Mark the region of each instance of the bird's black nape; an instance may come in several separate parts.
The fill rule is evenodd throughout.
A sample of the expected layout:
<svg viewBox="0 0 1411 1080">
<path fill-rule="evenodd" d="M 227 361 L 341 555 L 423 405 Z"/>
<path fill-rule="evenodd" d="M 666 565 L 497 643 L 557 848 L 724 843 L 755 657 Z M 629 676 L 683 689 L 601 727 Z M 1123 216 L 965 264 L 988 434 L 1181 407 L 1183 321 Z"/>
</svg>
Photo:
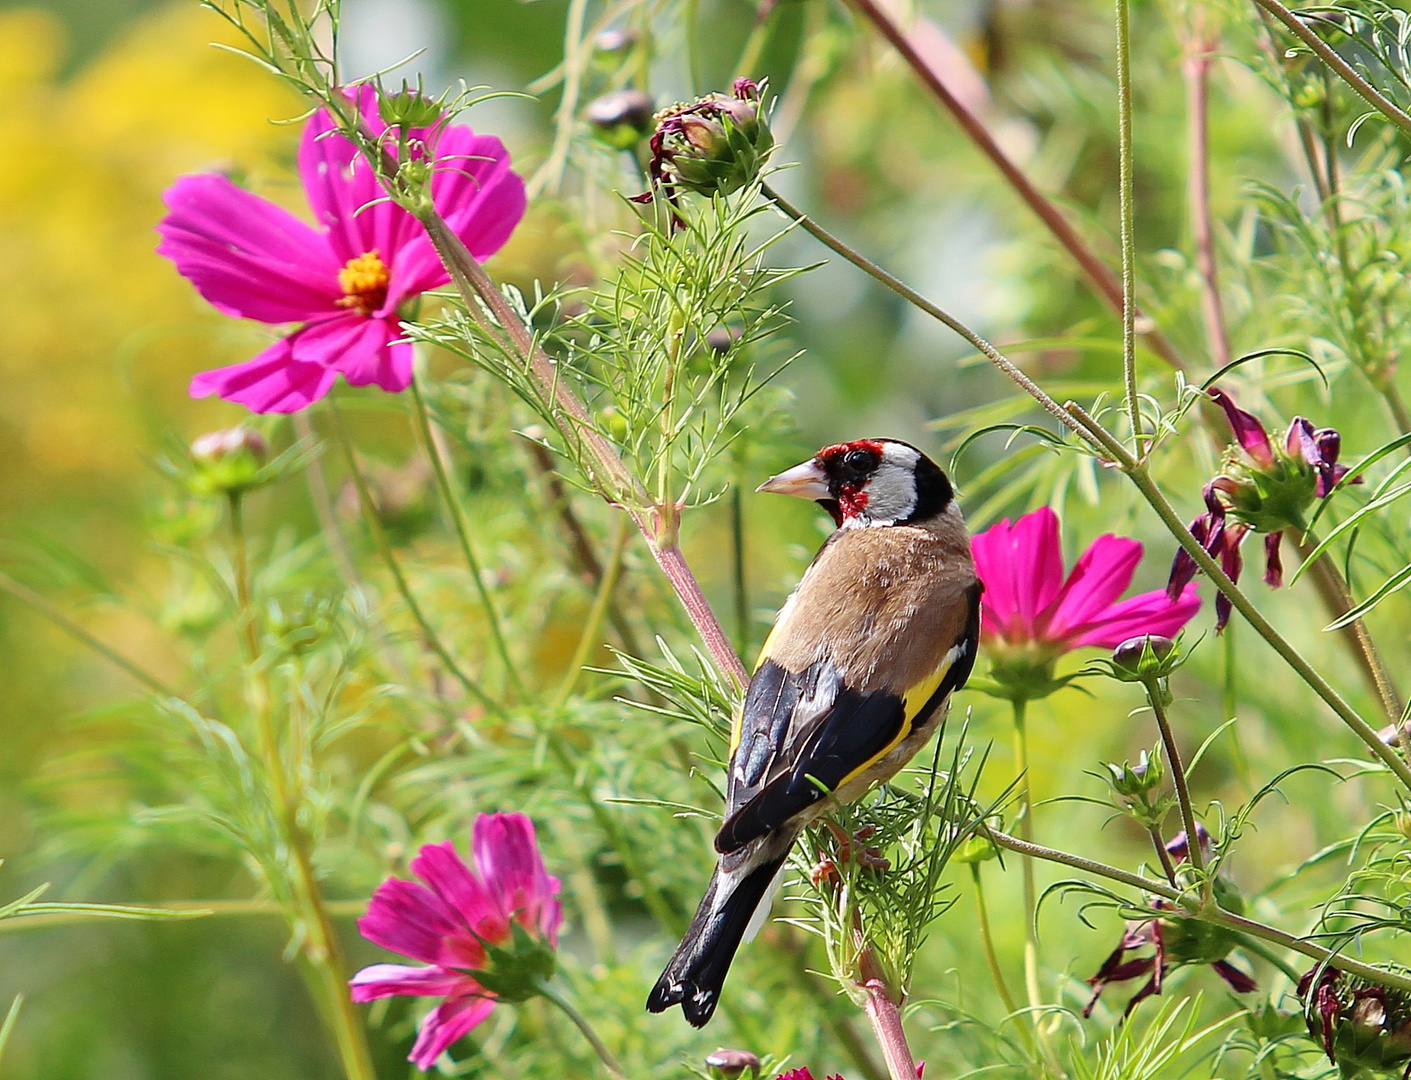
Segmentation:
<svg viewBox="0 0 1411 1080">
<path fill-rule="evenodd" d="M 928 520 L 944 512 L 954 499 L 954 490 L 944 471 L 922 452 L 918 451 L 918 459 L 914 470 L 916 489 L 916 504 L 908 518 L 902 523 L 906 524 Z"/>
</svg>

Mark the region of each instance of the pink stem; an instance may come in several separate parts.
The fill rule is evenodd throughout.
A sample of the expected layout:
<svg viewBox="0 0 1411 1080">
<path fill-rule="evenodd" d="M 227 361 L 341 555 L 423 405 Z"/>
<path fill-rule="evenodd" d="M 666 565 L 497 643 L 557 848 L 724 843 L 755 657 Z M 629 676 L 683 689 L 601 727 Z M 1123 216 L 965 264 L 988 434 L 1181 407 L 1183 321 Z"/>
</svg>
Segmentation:
<svg viewBox="0 0 1411 1080">
<path fill-rule="evenodd" d="M 891 1080 L 917 1080 L 917 1067 L 908 1044 L 902 1023 L 898 1004 L 893 1001 L 881 979 L 870 979 L 863 986 L 865 996 L 864 1009 L 883 1054 Z"/>
<path fill-rule="evenodd" d="M 593 428 L 588 412 L 524 322 L 466 246 L 434 210 L 426 209 L 418 215 L 472 315 L 477 311 L 475 296 L 483 301 L 526 364 L 546 399 L 554 403 L 556 424 L 564 438 L 578 444 L 603 495 L 611 500 L 644 506 L 651 501 L 637 478 L 631 473 L 610 442 Z M 676 543 L 663 543 L 653 519 L 662 516 L 631 511 L 631 515 L 660 566 L 666 574 L 718 669 L 742 688 L 749 678 Z"/>
<path fill-rule="evenodd" d="M 1008 156 L 979 118 L 966 107 L 947 86 L 938 70 L 928 62 L 909 32 L 900 26 L 884 0 L 851 0 L 852 5 L 899 53 L 976 147 L 987 156 L 1022 200 L 1040 219 L 1083 270 L 1099 295 L 1119 316 L 1123 308 L 1123 288 L 1117 276 L 1086 243 L 1055 204 L 1040 191 Z M 1170 341 L 1154 327 L 1144 335 L 1151 350 L 1174 368 L 1181 369 L 1186 366 Z"/>
<path fill-rule="evenodd" d="M 1189 192 L 1193 236 L 1202 283 L 1201 303 L 1212 364 L 1222 369 L 1233 360 L 1218 285 L 1218 265 L 1210 207 L 1209 163 L 1209 74 L 1214 44 L 1205 33 L 1203 12 L 1198 10 L 1195 15 L 1196 22 L 1186 47 L 1183 71 L 1186 80 L 1189 146 Z"/>
<path fill-rule="evenodd" d="M 748 681 L 748 674 L 701 590 L 679 547 L 674 544 L 659 545 L 648 535 L 649 546 L 658 564 L 666 575 L 686 609 L 690 618 L 719 669 L 742 688 Z"/>
</svg>

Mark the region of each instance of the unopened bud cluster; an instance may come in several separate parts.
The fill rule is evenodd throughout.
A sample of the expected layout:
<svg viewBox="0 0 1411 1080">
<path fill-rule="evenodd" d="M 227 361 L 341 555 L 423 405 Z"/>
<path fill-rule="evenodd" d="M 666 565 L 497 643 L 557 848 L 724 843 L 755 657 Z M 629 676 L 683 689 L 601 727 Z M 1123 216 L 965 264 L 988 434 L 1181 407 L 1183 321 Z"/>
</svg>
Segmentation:
<svg viewBox="0 0 1411 1080">
<path fill-rule="evenodd" d="M 200 495 L 235 494 L 259 485 L 263 479 L 261 474 L 268 455 L 267 442 L 257 431 L 243 426 L 208 433 L 197 438 L 190 446 L 191 468 L 186 481 L 193 492 Z"/>
</svg>

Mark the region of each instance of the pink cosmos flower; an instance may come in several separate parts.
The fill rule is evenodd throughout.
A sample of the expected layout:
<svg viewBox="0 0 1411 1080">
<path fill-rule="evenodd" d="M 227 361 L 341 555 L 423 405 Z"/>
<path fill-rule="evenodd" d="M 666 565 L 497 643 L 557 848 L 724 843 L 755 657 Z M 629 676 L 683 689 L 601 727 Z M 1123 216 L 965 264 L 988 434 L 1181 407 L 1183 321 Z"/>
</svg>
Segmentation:
<svg viewBox="0 0 1411 1080">
<path fill-rule="evenodd" d="M 548 875 L 537 845 L 534 824 L 523 814 L 479 814 L 473 826 L 474 871 L 465 865 L 451 841 L 423 846 L 409 868 L 424 884 L 391 877 L 377 888 L 358 927 L 364 937 L 376 944 L 431 965 L 420 967 L 381 963 L 362 969 L 351 981 L 352 1000 L 361 1003 L 397 995 L 441 997 L 445 999 L 423 1019 L 409 1059 L 423 1071 L 449 1046 L 489 1016 L 502 994 L 487 988 L 482 980 L 505 986 L 515 981 L 514 963 L 519 960 L 532 967 L 541 967 L 546 956 L 550 967 L 562 917 L 558 879 Z M 527 945 L 532 956 L 509 956 L 509 951 L 524 953 Z"/>
<path fill-rule="evenodd" d="M 1049 659 L 1084 646 L 1113 648 L 1128 638 L 1148 634 L 1173 638 L 1198 610 L 1201 602 L 1192 583 L 1173 601 L 1160 589 L 1121 600 L 1143 553 L 1141 542 L 1105 533 L 1092 543 L 1065 579 L 1057 516 L 1045 506 L 1011 524 L 1008 518 L 971 539 L 976 571 L 985 587 L 982 605 L 982 636 L 1001 651 L 1032 651 L 1036 660 Z"/>
<path fill-rule="evenodd" d="M 325 396 L 340 372 L 351 386 L 375 385 L 392 392 L 406 389 L 411 377 L 413 347 L 402 339 L 402 314 L 414 299 L 449 280 L 422 226 L 407 212 L 388 201 L 372 171 L 349 140 L 337 134 L 326 110 L 317 111 L 307 122 L 299 149 L 298 168 L 317 226 L 312 225 L 215 173 L 181 177 L 164 195 L 169 212 L 159 225 L 159 253 L 169 257 L 204 297 L 225 314 L 275 325 L 301 324 L 252 360 L 195 375 L 189 388 L 193 397 L 216 395 L 260 413 L 296 411 Z M 486 259 L 504 245 L 525 211 L 524 182 L 510 169 L 508 153 L 498 137 L 477 135 L 465 125 L 440 125 L 408 132 L 408 146 L 434 160 L 433 202 L 477 259 Z M 388 126 L 379 118 L 374 88 L 362 85 L 355 94 L 370 129 L 380 136 Z"/>
</svg>

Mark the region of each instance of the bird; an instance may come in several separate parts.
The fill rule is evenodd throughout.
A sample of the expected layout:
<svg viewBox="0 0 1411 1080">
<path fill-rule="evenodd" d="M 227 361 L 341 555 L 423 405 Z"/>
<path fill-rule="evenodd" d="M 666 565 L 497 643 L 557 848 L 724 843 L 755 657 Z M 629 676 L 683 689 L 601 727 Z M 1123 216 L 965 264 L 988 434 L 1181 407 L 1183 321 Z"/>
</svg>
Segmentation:
<svg viewBox="0 0 1411 1080">
<path fill-rule="evenodd" d="M 950 696 L 969 678 L 979 645 L 981 583 L 976 576 L 966 527 L 947 474 L 914 445 L 880 437 L 825 446 L 811 459 L 766 480 L 757 490 L 817 500 L 837 525 L 776 616 L 732 725 L 723 823 L 715 837 L 716 867 L 690 926 L 648 997 L 647 1010 L 655 1014 L 679 1004 L 688 1023 L 699 1028 L 711 1020 L 736 950 L 764 924 L 791 848 L 804 826 L 837 804 L 850 802 L 896 774 L 928 741 L 948 709 Z"/>
</svg>

